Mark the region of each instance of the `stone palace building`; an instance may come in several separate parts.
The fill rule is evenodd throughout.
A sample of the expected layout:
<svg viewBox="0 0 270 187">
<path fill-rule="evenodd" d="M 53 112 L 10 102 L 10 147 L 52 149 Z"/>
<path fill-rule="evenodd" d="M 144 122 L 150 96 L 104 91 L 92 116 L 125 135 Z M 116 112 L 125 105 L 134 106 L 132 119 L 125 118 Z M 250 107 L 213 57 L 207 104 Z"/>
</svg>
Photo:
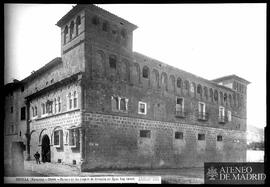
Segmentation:
<svg viewBox="0 0 270 187">
<path fill-rule="evenodd" d="M 42 156 L 41 160 L 45 162 L 55 162 L 76 165 L 83 171 L 99 169 L 158 168 L 173 168 L 203 166 L 204 162 L 228 161 L 241 162 L 246 160 L 246 98 L 248 81 L 235 75 L 226 76 L 213 80 L 208 80 L 133 51 L 133 32 L 137 26 L 113 14 L 94 5 L 76 5 L 55 24 L 61 28 L 61 56 L 54 59 L 21 81 L 16 80 L 5 85 L 5 164 L 10 164 L 11 142 L 20 141 L 26 145 L 25 159 L 33 159 L 34 152 L 39 151 Z"/>
</svg>

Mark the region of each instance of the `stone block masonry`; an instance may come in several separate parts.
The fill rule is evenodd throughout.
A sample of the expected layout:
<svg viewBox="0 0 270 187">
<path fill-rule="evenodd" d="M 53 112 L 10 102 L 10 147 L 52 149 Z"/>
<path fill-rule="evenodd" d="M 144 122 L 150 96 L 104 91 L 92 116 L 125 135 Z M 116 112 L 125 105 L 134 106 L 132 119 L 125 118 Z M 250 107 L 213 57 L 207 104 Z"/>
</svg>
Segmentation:
<svg viewBox="0 0 270 187">
<path fill-rule="evenodd" d="M 221 129 L 178 123 L 174 123 L 157 121 L 134 118 L 100 114 L 83 113 L 83 122 L 86 133 L 85 140 L 85 160 L 82 166 L 82 170 L 109 169 L 147 168 L 170 168 L 193 167 L 202 167 L 204 162 L 211 161 L 225 161 L 242 162 L 246 160 L 245 145 L 245 132 L 241 131 Z M 151 132 L 148 137 L 141 137 L 141 130 L 147 130 Z M 175 131 L 183 133 L 183 139 L 175 139 Z M 198 141 L 198 134 L 204 134 L 205 138 Z M 217 141 L 217 136 L 222 136 L 222 141 Z"/>
</svg>

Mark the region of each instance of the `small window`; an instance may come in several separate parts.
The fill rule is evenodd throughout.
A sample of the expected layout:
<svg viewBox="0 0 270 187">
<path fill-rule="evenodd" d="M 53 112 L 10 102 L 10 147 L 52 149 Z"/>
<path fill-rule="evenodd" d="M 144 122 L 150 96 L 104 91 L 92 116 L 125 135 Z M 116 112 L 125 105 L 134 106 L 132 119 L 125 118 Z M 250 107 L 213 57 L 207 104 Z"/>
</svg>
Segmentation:
<svg viewBox="0 0 270 187">
<path fill-rule="evenodd" d="M 217 141 L 222 141 L 222 136 L 220 135 L 217 136 Z"/>
<path fill-rule="evenodd" d="M 185 84 L 185 90 L 187 90 L 188 92 L 189 88 L 189 83 L 186 79 Z"/>
<path fill-rule="evenodd" d="M 111 99 L 112 110 L 115 111 L 119 110 L 119 100 L 117 96 L 112 96 Z"/>
<path fill-rule="evenodd" d="M 175 139 L 183 139 L 183 132 L 175 132 Z"/>
<path fill-rule="evenodd" d="M 205 113 L 205 103 L 201 102 L 199 102 L 198 107 L 199 114 L 200 113 Z"/>
<path fill-rule="evenodd" d="M 94 18 L 93 16 L 92 22 L 94 25 L 98 25 L 99 23 L 99 19 L 96 15 Z"/>
<path fill-rule="evenodd" d="M 197 88 L 197 94 L 201 95 L 202 94 L 202 90 L 201 85 L 198 85 Z"/>
<path fill-rule="evenodd" d="M 51 114 L 53 110 L 52 109 L 53 105 L 53 101 L 49 101 L 49 99 L 46 103 L 46 113 L 50 114 L 50 112 Z"/>
<path fill-rule="evenodd" d="M 108 31 L 108 22 L 106 21 L 104 22 L 103 22 L 102 26 L 102 30 L 106 32 Z"/>
<path fill-rule="evenodd" d="M 75 147 L 77 144 L 79 140 L 79 133 L 78 129 L 72 128 L 74 129 L 70 129 L 69 132 L 69 146 L 71 146 Z"/>
<path fill-rule="evenodd" d="M 61 144 L 61 139 L 63 131 L 61 130 L 58 130 L 54 131 L 54 146 L 60 146 Z"/>
<path fill-rule="evenodd" d="M 198 134 L 198 140 L 205 140 L 205 134 Z"/>
<path fill-rule="evenodd" d="M 120 110 L 124 111 L 128 110 L 126 108 L 126 99 L 125 98 L 121 98 L 120 101 Z"/>
<path fill-rule="evenodd" d="M 123 29 L 121 31 L 121 37 L 125 39 L 127 35 L 126 31 L 127 30 Z"/>
<path fill-rule="evenodd" d="M 116 69 L 116 60 L 117 62 L 116 57 L 115 55 L 111 55 L 109 58 L 109 62 L 110 68 L 115 69 Z"/>
<path fill-rule="evenodd" d="M 45 104 L 43 102 L 41 105 L 42 113 L 43 116 L 46 112 L 45 108 Z"/>
<path fill-rule="evenodd" d="M 145 66 L 143 68 L 143 78 L 149 78 L 149 68 Z"/>
<path fill-rule="evenodd" d="M 11 107 L 10 110 L 11 113 L 13 113 L 13 107 Z"/>
<path fill-rule="evenodd" d="M 24 92 L 24 86 L 21 87 L 21 92 Z"/>
<path fill-rule="evenodd" d="M 23 107 L 21 109 L 21 120 L 25 120 L 26 118 L 26 109 L 27 108 Z"/>
<path fill-rule="evenodd" d="M 76 108 L 77 108 L 78 102 L 77 104 L 78 101 L 77 96 L 77 92 L 75 90 L 74 92 L 73 96 L 74 94 L 73 103 L 73 107 Z"/>
<path fill-rule="evenodd" d="M 149 130 L 140 130 L 140 137 L 145 138 L 151 138 L 151 131 Z"/>
<path fill-rule="evenodd" d="M 146 114 L 147 112 L 147 104 L 143 102 L 139 102 L 139 107 L 138 105 L 139 109 L 138 113 L 141 114 Z"/>
<path fill-rule="evenodd" d="M 220 106 L 219 109 L 219 117 L 221 117 L 221 118 L 225 116 L 225 108 Z"/>
<path fill-rule="evenodd" d="M 69 105 L 69 109 L 72 109 L 72 100 L 71 93 L 69 93 L 68 96 Z"/>
<path fill-rule="evenodd" d="M 59 96 L 57 100 L 58 100 L 58 112 L 61 112 L 61 98 Z"/>
<path fill-rule="evenodd" d="M 177 97 L 176 100 L 176 111 L 183 111 L 184 107 L 184 98 L 181 98 Z"/>
</svg>

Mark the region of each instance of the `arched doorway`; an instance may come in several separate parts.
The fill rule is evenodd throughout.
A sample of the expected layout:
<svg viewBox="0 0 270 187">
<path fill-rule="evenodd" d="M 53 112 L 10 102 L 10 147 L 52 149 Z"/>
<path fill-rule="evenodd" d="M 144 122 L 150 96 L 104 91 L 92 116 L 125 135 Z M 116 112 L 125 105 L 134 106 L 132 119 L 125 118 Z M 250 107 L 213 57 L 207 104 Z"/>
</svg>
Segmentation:
<svg viewBox="0 0 270 187">
<path fill-rule="evenodd" d="M 49 135 L 44 135 L 42 139 L 42 149 L 41 154 L 42 162 L 49 162 L 51 161 L 50 146 L 50 140 L 48 136 Z"/>
</svg>

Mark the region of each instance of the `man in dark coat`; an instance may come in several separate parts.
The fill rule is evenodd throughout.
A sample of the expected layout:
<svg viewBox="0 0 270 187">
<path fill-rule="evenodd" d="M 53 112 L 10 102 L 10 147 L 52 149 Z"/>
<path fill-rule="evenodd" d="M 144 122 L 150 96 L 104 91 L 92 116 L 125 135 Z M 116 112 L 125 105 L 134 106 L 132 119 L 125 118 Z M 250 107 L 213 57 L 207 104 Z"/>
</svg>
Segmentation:
<svg viewBox="0 0 270 187">
<path fill-rule="evenodd" d="M 36 163 L 39 164 L 40 164 L 40 155 L 38 151 L 37 151 L 34 156 L 36 160 Z"/>
</svg>

